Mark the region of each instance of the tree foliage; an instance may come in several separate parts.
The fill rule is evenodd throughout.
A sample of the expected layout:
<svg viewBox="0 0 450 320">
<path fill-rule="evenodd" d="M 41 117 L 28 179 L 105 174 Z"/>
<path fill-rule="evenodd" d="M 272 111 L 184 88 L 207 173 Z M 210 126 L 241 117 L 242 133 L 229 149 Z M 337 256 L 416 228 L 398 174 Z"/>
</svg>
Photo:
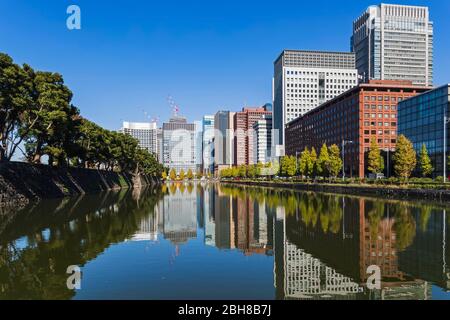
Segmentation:
<svg viewBox="0 0 450 320">
<path fill-rule="evenodd" d="M 427 177 L 431 175 L 433 173 L 434 169 L 425 144 L 423 144 L 421 150 L 419 158 L 420 170 L 423 177 Z"/>
<path fill-rule="evenodd" d="M 47 156 L 49 165 L 56 166 L 71 166 L 128 172 L 139 174 L 146 174 L 160 178 L 164 168 L 158 162 L 153 155 L 139 147 L 137 140 L 128 135 L 107 130 L 86 119 L 82 118 L 77 107 L 72 104 L 73 93 L 65 84 L 62 75 L 51 72 L 37 71 L 28 65 L 18 66 L 8 55 L 0 53 L 0 161 L 11 161 L 19 150 L 29 163 L 41 163 L 43 156 Z"/>
<path fill-rule="evenodd" d="M 380 149 L 376 140 L 376 138 L 372 138 L 369 152 L 368 157 L 368 169 L 371 173 L 376 174 L 382 173 L 384 170 L 384 160 L 381 154 L 381 153 Z"/>
<path fill-rule="evenodd" d="M 341 171 L 343 166 L 343 162 L 341 158 L 340 150 L 338 146 L 334 144 L 334 145 L 330 146 L 329 151 L 329 158 L 328 171 L 331 177 L 336 178 L 339 174 Z"/>
<path fill-rule="evenodd" d="M 404 135 L 400 135 L 397 140 L 396 151 L 393 157 L 394 165 L 394 169 L 398 177 L 408 180 L 412 173 L 416 166 L 417 162 L 416 153 L 410 140 L 407 139 Z"/>
</svg>

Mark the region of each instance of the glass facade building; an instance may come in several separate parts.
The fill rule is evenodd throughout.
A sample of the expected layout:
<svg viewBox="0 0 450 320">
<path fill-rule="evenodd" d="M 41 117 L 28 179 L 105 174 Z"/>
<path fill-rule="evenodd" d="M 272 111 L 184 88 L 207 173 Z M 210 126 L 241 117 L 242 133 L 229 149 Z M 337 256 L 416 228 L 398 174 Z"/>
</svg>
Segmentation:
<svg viewBox="0 0 450 320">
<path fill-rule="evenodd" d="M 450 85 L 446 85 L 422 94 L 399 103 L 398 108 L 398 133 L 406 136 L 413 144 L 418 155 L 424 143 L 425 144 L 433 164 L 434 170 L 433 177 L 443 176 L 444 148 L 444 118 L 449 116 L 450 92 Z M 449 137 L 449 125 L 445 124 L 447 127 L 447 150 L 450 142 Z"/>
</svg>

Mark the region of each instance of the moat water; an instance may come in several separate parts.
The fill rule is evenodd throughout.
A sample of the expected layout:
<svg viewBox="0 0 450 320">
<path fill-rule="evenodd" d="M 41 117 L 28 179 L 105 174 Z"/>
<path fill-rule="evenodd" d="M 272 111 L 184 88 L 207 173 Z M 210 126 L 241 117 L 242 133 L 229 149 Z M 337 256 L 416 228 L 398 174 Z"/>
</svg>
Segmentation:
<svg viewBox="0 0 450 320">
<path fill-rule="evenodd" d="M 3 210 L 0 214 L 0 299 L 283 299 L 450 299 L 450 208 L 444 204 L 398 201 L 371 198 L 296 192 L 246 187 L 234 187 L 216 184 L 172 184 L 153 190 L 132 190 L 58 200 L 46 200 L 19 210 Z M 69 266 L 78 266 L 81 271 L 79 279 L 67 281 L 73 274 L 67 272 Z M 79 284 L 78 290 L 67 284 Z"/>
</svg>

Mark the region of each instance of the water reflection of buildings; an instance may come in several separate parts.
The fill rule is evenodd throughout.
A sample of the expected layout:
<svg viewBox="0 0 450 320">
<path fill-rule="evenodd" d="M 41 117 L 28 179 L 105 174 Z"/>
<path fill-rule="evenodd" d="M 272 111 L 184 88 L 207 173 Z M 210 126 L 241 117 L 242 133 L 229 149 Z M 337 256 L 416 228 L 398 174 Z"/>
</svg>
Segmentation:
<svg viewBox="0 0 450 320">
<path fill-rule="evenodd" d="M 151 214 L 147 217 L 141 220 L 138 231 L 131 239 L 131 241 L 157 241 L 158 239 L 159 210 L 157 205 L 155 206 L 153 214 Z"/>
<path fill-rule="evenodd" d="M 197 210 L 199 198 L 196 193 L 183 187 L 177 186 L 156 204 L 153 213 L 147 216 L 140 221 L 139 228 L 135 235 L 130 239 L 133 241 L 157 241 L 159 234 L 176 245 L 183 244 L 197 237 L 198 217 L 199 212 Z"/>
<path fill-rule="evenodd" d="M 294 214 L 284 214 L 284 207 L 278 207 L 275 222 L 275 282 L 277 298 L 286 299 L 431 299 L 431 282 L 448 290 L 449 270 L 446 263 L 449 253 L 444 244 L 448 241 L 446 231 L 446 217 L 438 212 L 428 215 L 428 222 L 422 231 L 415 229 L 423 214 L 422 209 L 414 207 L 407 208 L 395 203 L 378 202 L 362 199 L 343 199 L 338 209 L 342 211 L 338 229 L 327 229 L 327 206 L 316 207 L 316 218 L 312 223 L 302 216 L 302 208 L 298 208 Z M 367 269 L 373 265 L 380 266 L 382 278 L 382 289 L 370 291 L 366 288 L 368 278 Z"/>
<path fill-rule="evenodd" d="M 183 188 L 177 188 L 175 192 L 168 195 L 160 202 L 160 206 L 162 221 L 162 227 L 161 232 L 166 239 L 177 245 L 185 243 L 190 239 L 197 237 L 197 194 L 194 192 L 190 192 Z"/>
<path fill-rule="evenodd" d="M 259 254 L 272 255 L 272 250 L 273 233 L 271 219 L 268 215 L 265 202 L 258 203 L 252 199 L 247 197 L 238 197 L 228 194 L 213 186 L 209 186 L 207 191 L 205 191 L 205 244 L 215 246 L 220 249 L 240 249 L 245 255 Z"/>
</svg>

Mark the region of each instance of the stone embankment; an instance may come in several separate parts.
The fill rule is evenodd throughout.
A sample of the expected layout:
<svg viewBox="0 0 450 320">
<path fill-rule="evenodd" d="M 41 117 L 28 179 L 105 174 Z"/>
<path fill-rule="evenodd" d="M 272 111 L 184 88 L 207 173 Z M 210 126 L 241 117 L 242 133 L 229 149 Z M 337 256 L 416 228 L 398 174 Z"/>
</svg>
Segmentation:
<svg viewBox="0 0 450 320">
<path fill-rule="evenodd" d="M 360 185 L 362 186 L 354 185 L 313 184 L 299 183 L 284 183 L 255 181 L 227 181 L 228 183 L 260 187 L 280 188 L 303 191 L 308 191 L 328 193 L 333 193 L 350 195 L 373 196 L 394 199 L 401 199 L 410 200 L 414 199 L 421 200 L 444 201 L 450 201 L 450 190 L 427 189 L 411 188 L 381 187 Z"/>
<path fill-rule="evenodd" d="M 33 165 L 25 163 L 15 162 L 8 163 L 0 163 L 0 206 L 19 206 L 26 205 L 30 201 L 34 200 L 58 198 L 87 194 L 98 193 L 104 191 L 117 189 L 141 187 L 158 183 L 156 180 L 145 176 L 135 176 L 128 174 L 107 171 L 75 168 L 56 168 L 45 165 Z"/>
</svg>

